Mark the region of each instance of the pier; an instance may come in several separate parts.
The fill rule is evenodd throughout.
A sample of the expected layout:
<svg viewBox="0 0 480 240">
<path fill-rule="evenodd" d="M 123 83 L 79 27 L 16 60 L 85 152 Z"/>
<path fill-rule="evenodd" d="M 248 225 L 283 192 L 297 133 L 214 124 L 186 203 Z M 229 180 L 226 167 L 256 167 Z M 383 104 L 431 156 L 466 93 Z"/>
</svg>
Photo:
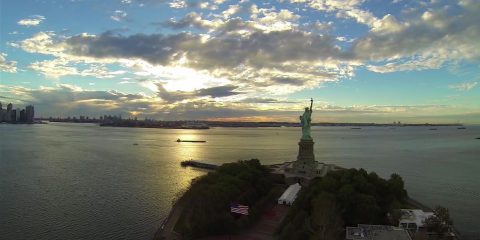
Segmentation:
<svg viewBox="0 0 480 240">
<path fill-rule="evenodd" d="M 185 160 L 187 161 L 183 161 L 179 164 L 183 167 L 187 167 L 188 166 L 193 167 L 210 170 L 215 170 L 220 166 L 218 165 L 212 164 L 199 161 L 195 160 Z"/>
</svg>

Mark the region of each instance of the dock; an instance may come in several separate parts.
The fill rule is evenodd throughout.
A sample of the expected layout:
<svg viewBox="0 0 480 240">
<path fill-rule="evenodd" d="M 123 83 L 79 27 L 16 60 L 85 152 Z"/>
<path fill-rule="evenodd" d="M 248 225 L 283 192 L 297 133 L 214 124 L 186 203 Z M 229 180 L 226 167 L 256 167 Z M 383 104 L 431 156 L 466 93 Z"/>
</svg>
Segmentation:
<svg viewBox="0 0 480 240">
<path fill-rule="evenodd" d="M 218 165 L 213 164 L 209 163 L 206 163 L 201 161 L 193 160 L 185 160 L 187 161 L 183 161 L 180 163 L 182 167 L 186 167 L 188 166 L 193 167 L 210 170 L 214 170 L 218 168 L 220 166 Z"/>
</svg>

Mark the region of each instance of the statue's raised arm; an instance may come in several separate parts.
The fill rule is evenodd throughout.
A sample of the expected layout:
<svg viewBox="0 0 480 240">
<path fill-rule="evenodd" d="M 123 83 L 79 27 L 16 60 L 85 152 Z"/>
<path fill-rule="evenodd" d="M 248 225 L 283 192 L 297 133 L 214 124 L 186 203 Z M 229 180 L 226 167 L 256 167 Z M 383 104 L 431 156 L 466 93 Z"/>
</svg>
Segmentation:
<svg viewBox="0 0 480 240">
<path fill-rule="evenodd" d="M 312 109 L 313 105 L 313 98 L 311 98 L 311 102 L 310 111 L 311 113 L 313 111 L 313 107 Z"/>
</svg>

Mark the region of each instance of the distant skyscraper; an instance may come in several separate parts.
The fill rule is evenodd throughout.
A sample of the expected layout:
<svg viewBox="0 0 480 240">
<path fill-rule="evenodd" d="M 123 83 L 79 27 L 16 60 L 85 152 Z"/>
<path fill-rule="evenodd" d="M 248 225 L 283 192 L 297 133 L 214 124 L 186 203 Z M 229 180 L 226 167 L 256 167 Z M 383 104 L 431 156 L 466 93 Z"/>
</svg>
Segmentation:
<svg viewBox="0 0 480 240">
<path fill-rule="evenodd" d="M 13 109 L 13 107 L 12 102 L 8 104 L 6 109 L 3 109 L 3 105 L 0 101 L 0 122 L 15 123 L 33 123 L 34 121 L 34 107 L 33 105 L 29 105 L 24 109 L 16 108 L 18 109 Z"/>
<path fill-rule="evenodd" d="M 5 116 L 5 121 L 7 122 L 11 122 L 12 120 L 12 110 L 13 106 L 10 102 L 7 106 L 7 108 Z"/>
<path fill-rule="evenodd" d="M 26 106 L 26 122 L 31 123 L 33 123 L 34 119 L 34 106 L 30 105 Z"/>
<path fill-rule="evenodd" d="M 17 122 L 22 122 L 20 116 L 21 111 L 20 108 L 17 108 L 14 115 L 15 117 L 14 121 L 15 120 Z"/>
<path fill-rule="evenodd" d="M 0 123 L 3 122 L 4 118 L 4 113 L 1 101 L 0 104 Z"/>
<path fill-rule="evenodd" d="M 9 117 L 9 121 L 10 123 L 14 123 L 18 121 L 16 121 L 17 110 L 14 109 L 10 111 Z"/>
<path fill-rule="evenodd" d="M 20 113 L 19 122 L 26 122 L 26 113 L 25 109 L 21 110 Z"/>
</svg>

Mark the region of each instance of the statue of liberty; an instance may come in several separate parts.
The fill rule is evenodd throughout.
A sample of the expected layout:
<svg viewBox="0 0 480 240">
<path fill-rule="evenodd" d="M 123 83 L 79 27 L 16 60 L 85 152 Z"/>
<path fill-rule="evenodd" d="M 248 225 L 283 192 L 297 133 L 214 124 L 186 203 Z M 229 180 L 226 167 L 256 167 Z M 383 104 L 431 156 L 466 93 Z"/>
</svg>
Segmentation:
<svg viewBox="0 0 480 240">
<path fill-rule="evenodd" d="M 310 108 L 307 107 L 306 106 L 305 111 L 301 117 L 300 115 L 300 119 L 302 128 L 302 140 L 312 140 L 311 133 L 310 135 L 311 123 L 311 118 L 313 102 L 313 98 L 311 98 L 311 104 Z"/>
</svg>

